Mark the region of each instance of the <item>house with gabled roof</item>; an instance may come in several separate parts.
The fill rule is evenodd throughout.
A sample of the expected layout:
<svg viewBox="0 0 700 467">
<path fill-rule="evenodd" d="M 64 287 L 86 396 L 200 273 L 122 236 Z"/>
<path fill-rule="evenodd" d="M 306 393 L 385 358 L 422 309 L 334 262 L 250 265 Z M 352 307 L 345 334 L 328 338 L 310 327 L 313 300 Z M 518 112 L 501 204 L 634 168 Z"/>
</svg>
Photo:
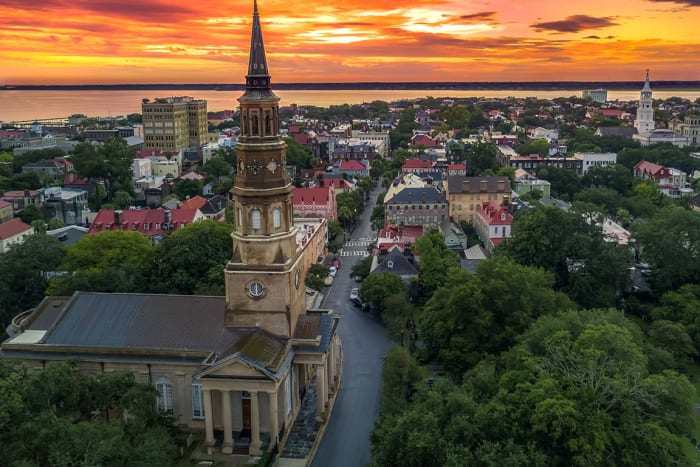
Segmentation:
<svg viewBox="0 0 700 467">
<path fill-rule="evenodd" d="M 324 187 L 304 188 L 295 188 L 292 194 L 293 212 L 295 216 L 306 217 L 323 217 L 329 220 L 337 220 L 337 214 L 336 193 L 332 186 L 322 186 Z"/>
<path fill-rule="evenodd" d="M 363 177 L 369 177 L 369 162 L 366 160 L 357 160 L 352 159 L 348 160 L 343 160 L 333 166 L 333 173 L 347 176 L 349 178 L 360 176 Z"/>
<path fill-rule="evenodd" d="M 15 218 L 6 222 L 0 223 L 0 254 L 6 253 L 12 245 L 15 245 L 24 242 L 25 238 L 34 234 L 35 230 L 33 226 L 23 223 L 20 218 Z"/>
<path fill-rule="evenodd" d="M 418 277 L 419 273 L 415 256 L 410 249 L 397 245 L 388 245 L 387 248 L 377 249 L 372 257 L 372 263 L 370 267 L 370 273 L 375 273 L 390 272 L 399 275 L 406 284 L 412 279 Z"/>
<path fill-rule="evenodd" d="M 504 202 L 500 203 L 493 201 L 484 201 L 480 207 L 476 210 L 475 217 L 474 226 L 478 236 L 484 244 L 487 251 L 490 252 L 507 238 L 511 237 L 511 227 L 513 219 L 510 206 L 506 199 Z"/>
<path fill-rule="evenodd" d="M 675 198 L 685 195 L 690 195 L 693 193 L 692 189 L 687 188 L 687 174 L 680 170 L 674 168 L 662 166 L 648 161 L 642 160 L 635 165 L 633 169 L 634 176 L 645 180 L 653 181 L 657 186 L 660 192 L 667 196 Z"/>
</svg>

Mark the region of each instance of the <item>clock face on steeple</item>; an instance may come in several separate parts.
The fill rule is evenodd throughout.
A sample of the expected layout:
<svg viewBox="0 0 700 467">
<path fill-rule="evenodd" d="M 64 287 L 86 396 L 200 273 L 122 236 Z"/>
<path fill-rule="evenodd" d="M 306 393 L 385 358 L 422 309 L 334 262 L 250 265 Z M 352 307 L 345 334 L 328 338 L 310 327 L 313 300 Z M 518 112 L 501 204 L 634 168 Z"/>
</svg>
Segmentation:
<svg viewBox="0 0 700 467">
<path fill-rule="evenodd" d="M 250 296 L 257 299 L 262 297 L 264 293 L 264 289 L 263 285 L 259 282 L 258 281 L 254 281 L 249 284 L 248 289 Z"/>
</svg>

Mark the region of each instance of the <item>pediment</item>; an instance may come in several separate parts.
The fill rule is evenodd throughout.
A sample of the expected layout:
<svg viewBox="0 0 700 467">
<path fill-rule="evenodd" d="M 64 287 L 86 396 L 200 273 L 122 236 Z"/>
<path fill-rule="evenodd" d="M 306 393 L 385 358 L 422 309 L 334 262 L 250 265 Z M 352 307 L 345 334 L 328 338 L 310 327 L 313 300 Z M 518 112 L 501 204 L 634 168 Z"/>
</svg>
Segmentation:
<svg viewBox="0 0 700 467">
<path fill-rule="evenodd" d="M 256 368 L 253 364 L 247 362 L 238 356 L 233 356 L 215 363 L 199 372 L 195 377 L 202 378 L 208 377 L 213 378 L 240 378 L 244 379 L 257 378 L 265 378 L 269 379 L 269 375 L 260 369 Z"/>
</svg>

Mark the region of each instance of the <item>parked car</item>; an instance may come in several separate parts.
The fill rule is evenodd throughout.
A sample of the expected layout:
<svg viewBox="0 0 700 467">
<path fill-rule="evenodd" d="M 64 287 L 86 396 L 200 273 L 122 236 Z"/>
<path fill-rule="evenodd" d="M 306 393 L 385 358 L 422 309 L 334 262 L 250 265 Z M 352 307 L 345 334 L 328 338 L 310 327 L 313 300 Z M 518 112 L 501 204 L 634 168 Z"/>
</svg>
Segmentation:
<svg viewBox="0 0 700 467">
<path fill-rule="evenodd" d="M 329 269 L 329 274 L 331 277 L 335 277 L 337 273 L 337 268 L 335 266 L 331 266 Z"/>
<path fill-rule="evenodd" d="M 359 288 L 352 288 L 350 294 L 350 300 L 360 299 L 359 298 Z"/>
</svg>

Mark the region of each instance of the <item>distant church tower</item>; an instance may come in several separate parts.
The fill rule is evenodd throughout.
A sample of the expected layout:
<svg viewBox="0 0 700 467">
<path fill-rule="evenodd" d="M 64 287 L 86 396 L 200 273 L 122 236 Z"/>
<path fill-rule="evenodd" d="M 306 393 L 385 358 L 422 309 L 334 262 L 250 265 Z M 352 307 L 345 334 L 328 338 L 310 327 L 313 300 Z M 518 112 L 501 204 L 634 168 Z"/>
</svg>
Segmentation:
<svg viewBox="0 0 700 467">
<path fill-rule="evenodd" d="M 651 132 L 655 129 L 653 106 L 652 91 L 650 87 L 649 70 L 647 70 L 645 82 L 640 94 L 639 104 L 634 125 L 639 134 Z"/>
<path fill-rule="evenodd" d="M 292 198 L 293 185 L 286 169 L 286 144 L 279 134 L 279 97 L 272 93 L 257 5 L 255 1 L 252 29 L 248 72 L 246 76 L 246 88 L 244 94 L 239 98 L 242 130 L 236 146 L 238 167 L 234 185 L 232 189 L 235 217 L 235 228 L 233 234 L 233 255 L 225 269 L 226 301 L 226 326 L 231 327 L 260 327 L 279 336 L 292 337 L 298 317 L 306 312 L 306 296 L 302 273 L 302 249 L 297 244 L 297 229 L 294 225 Z"/>
</svg>

